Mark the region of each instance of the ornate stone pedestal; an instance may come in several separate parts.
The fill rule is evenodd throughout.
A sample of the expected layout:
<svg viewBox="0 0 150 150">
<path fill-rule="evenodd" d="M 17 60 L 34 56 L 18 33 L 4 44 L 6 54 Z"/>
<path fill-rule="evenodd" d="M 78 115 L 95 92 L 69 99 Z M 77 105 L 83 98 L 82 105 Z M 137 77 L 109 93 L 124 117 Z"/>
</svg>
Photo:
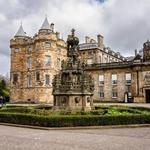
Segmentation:
<svg viewBox="0 0 150 150">
<path fill-rule="evenodd" d="M 62 64 L 62 69 L 59 74 L 58 74 L 54 77 L 53 84 L 54 105 L 54 108 L 57 109 L 77 110 L 91 110 L 92 106 L 93 106 L 93 102 L 92 98 L 94 89 L 94 83 L 92 77 L 84 71 L 84 64 L 81 64 L 79 59 L 78 56 L 79 56 L 78 51 L 79 50 L 78 45 L 79 41 L 77 37 L 74 36 L 74 30 L 72 30 L 72 35 L 69 35 L 67 41 L 67 46 L 68 50 L 67 54 L 68 58 L 66 62 L 63 61 Z"/>
</svg>

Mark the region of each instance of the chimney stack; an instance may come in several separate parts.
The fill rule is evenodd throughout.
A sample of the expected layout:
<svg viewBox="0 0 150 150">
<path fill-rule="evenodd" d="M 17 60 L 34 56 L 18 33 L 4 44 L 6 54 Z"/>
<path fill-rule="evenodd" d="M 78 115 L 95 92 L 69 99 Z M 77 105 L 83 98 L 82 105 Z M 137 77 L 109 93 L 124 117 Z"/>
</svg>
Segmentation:
<svg viewBox="0 0 150 150">
<path fill-rule="evenodd" d="M 60 33 L 58 32 L 56 32 L 56 35 L 57 39 L 60 39 Z"/>
<path fill-rule="evenodd" d="M 96 43 L 96 40 L 92 39 L 90 39 L 90 43 Z"/>
<path fill-rule="evenodd" d="M 135 49 L 135 57 L 137 54 L 137 49 Z"/>
<path fill-rule="evenodd" d="M 90 43 L 90 37 L 86 36 L 85 39 L 85 43 Z"/>
<path fill-rule="evenodd" d="M 54 32 L 54 23 L 51 23 L 50 27 L 53 32 Z"/>
<path fill-rule="evenodd" d="M 103 36 L 99 34 L 98 36 L 97 34 L 97 37 L 98 47 L 102 49 L 104 48 L 103 39 L 105 38 Z"/>
</svg>

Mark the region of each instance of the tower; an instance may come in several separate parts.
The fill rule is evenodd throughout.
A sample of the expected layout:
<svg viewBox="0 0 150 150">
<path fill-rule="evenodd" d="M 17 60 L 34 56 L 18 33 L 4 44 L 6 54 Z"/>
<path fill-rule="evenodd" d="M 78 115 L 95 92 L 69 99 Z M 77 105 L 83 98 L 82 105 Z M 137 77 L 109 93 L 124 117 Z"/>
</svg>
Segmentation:
<svg viewBox="0 0 150 150">
<path fill-rule="evenodd" d="M 11 78 L 11 102 L 17 102 L 44 103 L 52 103 L 53 99 L 52 92 L 52 80 L 54 75 L 57 74 L 60 69 L 62 59 L 66 59 L 66 45 L 64 41 L 58 37 L 58 36 L 57 32 L 54 32 L 54 25 L 52 22 L 51 26 L 48 21 L 47 16 L 38 32 L 32 37 L 27 36 L 23 29 L 22 24 L 20 27 L 17 33 L 14 37 L 14 38 L 10 40 L 11 56 L 11 72 L 10 70 Z"/>
<path fill-rule="evenodd" d="M 146 41 L 143 45 L 143 61 L 145 62 L 150 61 L 150 41 L 148 39 L 147 42 Z"/>
</svg>

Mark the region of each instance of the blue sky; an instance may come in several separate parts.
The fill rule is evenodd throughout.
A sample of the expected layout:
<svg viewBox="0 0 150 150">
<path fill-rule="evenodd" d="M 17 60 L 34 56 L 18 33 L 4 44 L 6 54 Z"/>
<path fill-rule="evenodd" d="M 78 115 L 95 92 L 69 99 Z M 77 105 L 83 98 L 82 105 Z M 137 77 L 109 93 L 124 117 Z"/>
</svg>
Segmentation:
<svg viewBox="0 0 150 150">
<path fill-rule="evenodd" d="M 55 25 L 55 31 L 59 31 L 65 40 L 72 27 L 76 29 L 76 34 L 80 37 L 80 42 L 84 42 L 84 37 L 89 36 L 96 39 L 96 34 L 101 34 L 104 36 L 104 40 L 105 46 L 111 47 L 114 51 L 118 51 L 125 56 L 129 56 L 134 54 L 134 49 L 141 49 L 143 44 L 150 36 L 150 22 L 148 17 L 150 13 L 150 0 L 107 0 L 103 3 L 98 0 L 35 0 L 0 0 L 0 26 L 1 24 L 0 33 L 0 74 L 4 74 L 9 73 L 10 67 L 10 53 L 9 42 L 11 38 L 13 38 L 19 27 L 22 20 L 24 29 L 28 36 L 32 36 L 37 33 L 43 21 L 46 13 L 50 24 L 52 21 Z"/>
</svg>

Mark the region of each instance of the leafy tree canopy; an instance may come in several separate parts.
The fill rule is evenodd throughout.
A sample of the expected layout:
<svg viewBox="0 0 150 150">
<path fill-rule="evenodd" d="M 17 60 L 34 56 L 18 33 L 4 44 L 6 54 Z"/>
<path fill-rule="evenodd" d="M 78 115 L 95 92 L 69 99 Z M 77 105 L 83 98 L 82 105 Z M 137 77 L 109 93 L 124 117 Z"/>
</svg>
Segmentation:
<svg viewBox="0 0 150 150">
<path fill-rule="evenodd" d="M 4 79 L 3 79 L 1 80 L 0 81 L 0 96 L 5 97 L 9 96 L 9 90 Z"/>
</svg>

